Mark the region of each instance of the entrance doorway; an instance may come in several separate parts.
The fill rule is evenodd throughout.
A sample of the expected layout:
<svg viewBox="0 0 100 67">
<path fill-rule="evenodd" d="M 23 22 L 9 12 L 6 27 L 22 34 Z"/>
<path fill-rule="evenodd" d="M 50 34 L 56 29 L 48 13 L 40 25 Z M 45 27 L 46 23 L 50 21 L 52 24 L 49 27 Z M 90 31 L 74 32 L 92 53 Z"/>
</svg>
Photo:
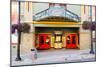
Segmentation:
<svg viewBox="0 0 100 67">
<path fill-rule="evenodd" d="M 49 49 L 50 47 L 51 37 L 50 39 L 50 34 L 39 34 L 39 49 Z"/>
<path fill-rule="evenodd" d="M 79 44 L 79 39 L 78 41 L 79 37 L 79 33 L 78 35 L 79 28 L 73 28 L 59 27 L 36 27 L 35 30 L 35 47 L 38 49 L 44 49 L 42 50 L 49 49 L 72 49 L 76 48 L 76 49 L 80 47 Z"/>
<path fill-rule="evenodd" d="M 78 37 L 76 33 L 69 33 L 71 34 L 67 34 L 66 39 L 66 48 L 77 48 L 78 41 Z"/>
</svg>

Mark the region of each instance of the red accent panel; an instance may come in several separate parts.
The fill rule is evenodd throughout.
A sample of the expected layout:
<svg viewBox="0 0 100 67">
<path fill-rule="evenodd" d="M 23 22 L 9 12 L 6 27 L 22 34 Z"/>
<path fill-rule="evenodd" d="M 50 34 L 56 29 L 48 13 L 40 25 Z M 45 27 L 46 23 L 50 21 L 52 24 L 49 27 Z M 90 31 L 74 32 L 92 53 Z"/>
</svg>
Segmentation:
<svg viewBox="0 0 100 67">
<path fill-rule="evenodd" d="M 49 49 L 50 47 L 50 45 L 42 44 L 44 45 L 40 45 L 39 49 Z"/>
<path fill-rule="evenodd" d="M 66 48 L 76 48 L 76 34 L 69 34 L 71 35 L 66 35 L 68 36 L 66 37 L 67 39 L 68 37 L 69 36 L 69 40 L 69 44 L 68 45 L 68 41 L 66 38 L 66 43 Z M 73 36 L 75 41 L 73 44 L 72 40 L 73 42 Z"/>
<path fill-rule="evenodd" d="M 66 6 L 66 4 L 58 4 L 61 6 Z"/>
<path fill-rule="evenodd" d="M 39 49 L 49 49 L 50 47 L 50 38 L 48 37 L 49 35 L 47 34 L 40 34 L 39 37 Z M 47 36 L 49 40 L 48 45 L 46 42 Z M 42 45 L 40 42 L 42 36 L 43 39 L 42 42 L 43 40 Z"/>
<path fill-rule="evenodd" d="M 54 6 L 56 4 L 54 3 L 49 3 L 49 6 Z"/>
</svg>

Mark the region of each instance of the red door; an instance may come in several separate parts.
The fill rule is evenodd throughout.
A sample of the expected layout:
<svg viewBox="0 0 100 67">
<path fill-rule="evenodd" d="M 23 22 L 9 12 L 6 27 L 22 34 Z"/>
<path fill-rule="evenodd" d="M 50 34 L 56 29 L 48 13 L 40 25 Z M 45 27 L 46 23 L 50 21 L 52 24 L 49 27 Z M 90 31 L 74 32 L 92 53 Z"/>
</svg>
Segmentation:
<svg viewBox="0 0 100 67">
<path fill-rule="evenodd" d="M 77 35 L 75 34 L 71 34 L 67 35 L 66 39 L 67 37 L 66 42 L 66 48 L 76 48 L 77 40 Z"/>
<path fill-rule="evenodd" d="M 39 34 L 39 49 L 46 49 L 50 48 L 50 35 L 48 34 Z"/>
</svg>

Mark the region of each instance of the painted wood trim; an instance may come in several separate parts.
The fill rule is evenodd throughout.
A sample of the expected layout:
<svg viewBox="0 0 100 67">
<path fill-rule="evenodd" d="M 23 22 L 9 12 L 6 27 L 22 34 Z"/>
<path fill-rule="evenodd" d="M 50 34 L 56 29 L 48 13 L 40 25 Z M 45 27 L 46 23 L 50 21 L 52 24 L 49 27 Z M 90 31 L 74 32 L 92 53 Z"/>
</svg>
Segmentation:
<svg viewBox="0 0 100 67">
<path fill-rule="evenodd" d="M 51 22 L 47 21 L 49 22 L 33 22 L 33 24 L 44 24 L 55 25 L 53 24 L 62 25 L 60 24 L 65 25 L 65 24 L 68 25 L 78 25 L 76 24 L 80 25 L 82 23 L 78 22 Z"/>
</svg>

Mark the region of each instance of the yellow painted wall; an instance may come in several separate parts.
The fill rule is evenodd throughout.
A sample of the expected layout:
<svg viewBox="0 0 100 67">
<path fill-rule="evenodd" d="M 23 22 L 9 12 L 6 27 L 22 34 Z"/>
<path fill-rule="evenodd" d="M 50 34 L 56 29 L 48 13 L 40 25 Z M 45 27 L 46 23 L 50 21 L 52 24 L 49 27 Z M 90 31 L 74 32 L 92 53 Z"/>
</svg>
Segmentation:
<svg viewBox="0 0 100 67">
<path fill-rule="evenodd" d="M 90 48 L 91 40 L 90 36 L 90 32 L 80 32 L 80 49 L 89 49 Z"/>
<path fill-rule="evenodd" d="M 51 39 L 51 47 L 54 47 L 54 36 L 52 36 Z"/>
<path fill-rule="evenodd" d="M 23 54 L 31 52 L 30 50 L 33 48 L 34 48 L 33 41 L 33 33 L 22 33 L 21 44 L 21 53 Z"/>
<path fill-rule="evenodd" d="M 62 40 L 63 42 L 62 47 L 66 47 L 66 37 L 64 36 L 63 35 Z"/>
</svg>

